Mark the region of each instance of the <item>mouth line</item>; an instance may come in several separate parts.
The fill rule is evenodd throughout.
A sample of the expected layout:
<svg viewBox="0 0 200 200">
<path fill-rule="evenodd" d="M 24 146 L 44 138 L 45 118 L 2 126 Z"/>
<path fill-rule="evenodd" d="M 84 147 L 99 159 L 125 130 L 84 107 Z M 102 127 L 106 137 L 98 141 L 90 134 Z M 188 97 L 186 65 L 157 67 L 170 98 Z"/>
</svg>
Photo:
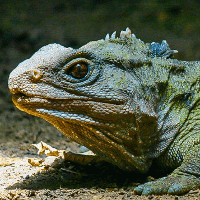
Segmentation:
<svg viewBox="0 0 200 200">
<path fill-rule="evenodd" d="M 84 123 L 95 124 L 100 124 L 100 123 L 91 117 L 86 115 L 84 115 L 75 111 L 71 111 L 67 109 L 63 111 L 62 108 L 66 108 L 66 104 L 67 100 L 81 100 L 79 99 L 66 99 L 65 102 L 59 102 L 58 103 L 59 99 L 44 99 L 40 97 L 35 96 L 33 97 L 24 95 L 23 93 L 18 93 L 13 95 L 13 99 L 12 99 L 15 105 L 21 110 L 37 116 L 44 116 L 41 118 L 45 118 L 45 116 L 47 116 L 51 118 L 62 118 L 69 121 L 72 124 L 74 119 L 76 124 L 77 121 Z M 52 101 L 56 101 L 53 104 Z M 70 102 L 68 105 L 70 106 Z M 31 107 L 29 106 L 32 105 Z"/>
<path fill-rule="evenodd" d="M 14 95 L 13 93 L 12 101 L 13 99 L 14 103 L 21 104 L 26 104 L 41 103 L 45 103 L 49 102 L 46 100 L 48 99 L 42 98 L 39 96 L 34 95 L 36 96 L 29 96 L 22 93 L 15 93 Z"/>
<path fill-rule="evenodd" d="M 28 95 L 20 92 L 18 93 L 13 94 L 13 98 L 16 99 L 20 99 L 21 101 L 25 100 L 24 101 L 33 99 L 35 100 L 37 99 L 41 101 L 45 101 L 47 103 L 49 101 L 60 101 L 75 100 L 84 100 L 82 101 L 86 100 L 89 101 L 87 100 L 91 100 L 91 98 L 82 97 L 76 98 L 72 97 L 74 98 L 65 98 L 67 99 L 61 98 L 49 98 L 49 97 L 47 98 L 43 96 L 37 95 L 33 94 L 35 95 L 30 95 L 32 94 Z M 30 101 L 29 103 L 31 103 Z M 38 103 L 40 103 L 39 101 Z"/>
<path fill-rule="evenodd" d="M 73 120 L 85 123 L 93 124 L 97 125 L 106 124 L 109 126 L 114 123 L 109 123 L 103 118 L 95 117 L 91 115 L 86 114 L 87 112 L 85 108 L 80 107 L 85 105 L 83 104 L 87 103 L 85 99 L 77 98 L 78 99 L 73 98 L 69 99 L 47 99 L 36 96 L 33 96 L 35 97 L 25 95 L 22 93 L 18 93 L 13 95 L 13 99 L 12 99 L 17 108 L 30 114 L 44 118 L 48 116 L 49 117 L 64 118 L 62 119 L 68 120 L 73 123 Z M 87 99 L 88 103 L 93 101 Z M 81 101 L 79 102 L 75 102 L 77 101 Z M 82 106 L 81 103 L 82 102 L 83 102 Z"/>
<path fill-rule="evenodd" d="M 48 104 L 53 102 L 51 101 L 64 101 L 64 103 L 71 100 L 71 101 L 74 100 L 88 101 L 100 103 L 104 103 L 112 105 L 123 105 L 124 103 L 123 101 L 119 101 L 115 100 L 111 101 L 110 99 L 96 98 L 94 98 L 86 96 L 71 97 L 63 98 L 51 98 L 49 97 L 47 98 L 40 95 L 34 94 L 25 94 L 21 92 L 15 92 L 17 93 L 13 93 L 13 101 L 19 104 L 22 103 L 32 104 L 33 103 L 46 103 Z M 59 103 L 62 104 L 62 103 L 63 102 Z"/>
</svg>

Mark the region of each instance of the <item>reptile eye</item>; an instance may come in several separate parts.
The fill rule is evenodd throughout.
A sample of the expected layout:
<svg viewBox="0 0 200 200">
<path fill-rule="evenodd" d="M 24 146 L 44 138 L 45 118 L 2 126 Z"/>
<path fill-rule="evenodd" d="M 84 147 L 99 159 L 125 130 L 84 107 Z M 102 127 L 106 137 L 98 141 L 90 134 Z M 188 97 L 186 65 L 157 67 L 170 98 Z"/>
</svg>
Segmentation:
<svg viewBox="0 0 200 200">
<path fill-rule="evenodd" d="M 79 63 L 75 64 L 67 70 L 66 74 L 71 76 L 72 77 L 76 79 L 82 79 L 88 74 L 89 68 L 89 67 L 87 63 Z"/>
</svg>

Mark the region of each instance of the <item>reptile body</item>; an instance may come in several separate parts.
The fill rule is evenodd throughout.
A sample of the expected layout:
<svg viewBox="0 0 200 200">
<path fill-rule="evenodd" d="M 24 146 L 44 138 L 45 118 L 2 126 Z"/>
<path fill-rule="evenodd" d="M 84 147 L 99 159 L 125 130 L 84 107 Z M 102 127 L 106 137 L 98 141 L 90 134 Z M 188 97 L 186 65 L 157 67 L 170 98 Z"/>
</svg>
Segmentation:
<svg viewBox="0 0 200 200">
<path fill-rule="evenodd" d="M 140 41 L 127 27 L 126 31 L 122 31 L 118 39 L 115 31 L 111 36 L 107 35 L 105 39 L 91 42 L 78 49 L 66 48 L 58 44 L 51 44 L 43 47 L 30 58 L 20 63 L 18 67 L 11 72 L 9 79 L 9 88 L 13 95 L 13 101 L 19 109 L 28 113 L 45 119 L 59 129 L 70 139 L 85 146 L 102 159 L 116 165 L 120 168 L 126 170 L 146 173 L 152 165 L 164 171 L 172 173 L 166 177 L 144 184 L 134 189 L 137 194 L 161 194 L 165 193 L 176 194 L 185 193 L 192 189 L 200 188 L 200 100 L 200 61 L 180 61 L 171 58 L 176 51 L 170 49 L 165 40 L 161 45 L 154 43 L 149 44 Z"/>
</svg>

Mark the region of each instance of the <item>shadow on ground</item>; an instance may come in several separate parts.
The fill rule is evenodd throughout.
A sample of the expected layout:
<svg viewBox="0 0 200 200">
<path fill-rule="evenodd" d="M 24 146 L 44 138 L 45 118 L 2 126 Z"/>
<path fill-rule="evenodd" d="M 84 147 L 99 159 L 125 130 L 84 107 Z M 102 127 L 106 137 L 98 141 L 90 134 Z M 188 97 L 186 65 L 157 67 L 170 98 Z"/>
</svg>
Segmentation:
<svg viewBox="0 0 200 200">
<path fill-rule="evenodd" d="M 125 172 L 110 164 L 105 162 L 102 162 L 97 164 L 87 165 L 85 166 L 73 163 L 67 163 L 63 166 L 57 169 L 51 169 L 47 171 L 41 171 L 31 176 L 26 177 L 20 182 L 14 184 L 6 188 L 6 189 L 10 190 L 18 188 L 23 189 L 30 189 L 34 190 L 47 189 L 54 189 L 65 188 L 69 189 L 90 188 L 121 188 L 121 187 L 128 188 L 133 188 L 138 185 L 147 181 L 150 178 L 143 175 L 139 175 L 131 172 Z"/>
</svg>

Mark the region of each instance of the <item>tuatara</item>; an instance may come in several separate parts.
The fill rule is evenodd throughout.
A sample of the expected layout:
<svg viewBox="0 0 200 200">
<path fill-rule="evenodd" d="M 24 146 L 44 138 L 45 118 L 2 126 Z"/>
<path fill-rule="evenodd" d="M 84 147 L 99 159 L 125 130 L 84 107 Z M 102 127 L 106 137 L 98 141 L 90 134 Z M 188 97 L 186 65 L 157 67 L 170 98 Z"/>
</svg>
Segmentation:
<svg viewBox="0 0 200 200">
<path fill-rule="evenodd" d="M 128 27 L 118 38 L 115 31 L 111 36 L 107 35 L 105 39 L 90 42 L 78 49 L 66 48 L 58 44 L 50 44 L 41 48 L 30 58 L 19 64 L 17 68 L 12 71 L 9 78 L 9 88 L 13 95 L 13 102 L 19 109 L 28 113 L 45 119 L 59 129 L 70 139 L 85 146 L 105 161 L 112 163 L 125 170 L 147 173 L 151 167 L 172 174 L 153 182 L 149 182 L 135 188 L 135 194 L 161 194 L 165 193 L 176 194 L 184 193 L 192 189 L 200 188 L 200 135 L 199 131 L 200 127 L 200 62 L 196 61 L 192 62 L 180 61 L 172 58 L 176 50 L 171 50 L 166 41 L 160 43 L 145 43 L 139 39 L 138 40 Z"/>
</svg>

